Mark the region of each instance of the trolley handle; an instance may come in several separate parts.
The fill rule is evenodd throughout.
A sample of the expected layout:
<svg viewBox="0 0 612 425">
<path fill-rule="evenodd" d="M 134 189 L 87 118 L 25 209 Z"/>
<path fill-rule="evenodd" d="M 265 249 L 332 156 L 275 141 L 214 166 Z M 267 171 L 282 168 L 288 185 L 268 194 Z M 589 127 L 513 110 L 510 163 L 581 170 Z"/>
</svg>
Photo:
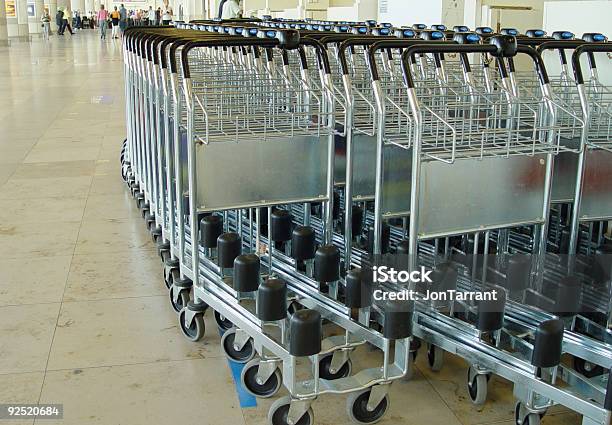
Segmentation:
<svg viewBox="0 0 612 425">
<path fill-rule="evenodd" d="M 176 59 L 176 53 L 179 47 L 195 41 L 202 40 L 202 38 L 190 38 L 186 37 L 174 41 L 170 47 L 170 70 L 172 74 L 177 73 L 178 69 Z M 214 38 L 210 36 L 210 39 L 219 39 L 215 36 Z"/>
<path fill-rule="evenodd" d="M 168 67 L 168 62 L 166 52 L 166 48 L 176 41 L 181 39 L 181 37 L 166 37 L 164 40 L 163 39 L 159 48 L 160 54 L 160 59 L 161 67 L 165 69 L 169 68 Z"/>
<path fill-rule="evenodd" d="M 159 57 L 156 53 L 157 50 L 159 45 L 166 37 L 165 35 L 158 34 L 151 40 L 150 45 L 149 53 L 150 57 L 149 60 L 153 60 L 154 65 L 159 65 Z"/>
<path fill-rule="evenodd" d="M 410 47 L 405 50 L 402 56 L 402 67 L 406 83 L 409 88 L 415 88 L 414 81 L 407 59 L 417 54 L 436 53 L 487 53 L 499 58 L 504 57 L 512 58 L 518 53 L 523 53 L 529 55 L 533 60 L 542 84 L 549 84 L 549 79 L 543 61 L 541 57 L 536 50 L 528 46 L 518 45 L 515 43 L 506 43 L 507 40 L 496 38 L 491 38 L 491 44 L 485 45 L 466 45 L 445 43 L 440 45 L 418 44 Z M 505 69 L 502 61 L 498 61 L 503 77 Z"/>
<path fill-rule="evenodd" d="M 555 38 L 551 37 L 533 37 L 519 36 L 521 37 L 517 37 L 517 43 L 520 45 L 524 45 L 532 47 L 535 47 L 550 41 L 555 41 Z"/>
<path fill-rule="evenodd" d="M 377 37 L 365 37 L 358 37 L 346 38 L 332 41 L 342 41 L 338 48 L 338 57 L 343 75 L 348 75 L 349 73 L 348 61 L 346 55 L 346 51 L 350 46 L 351 50 L 355 46 L 370 46 L 381 41 L 382 40 L 397 41 L 398 39 L 394 37 L 385 38 Z"/>
<path fill-rule="evenodd" d="M 580 56 L 585 53 L 587 53 L 591 59 L 593 53 L 607 53 L 612 52 L 612 43 L 586 43 L 581 45 L 575 49 L 572 55 L 572 64 L 574 71 L 575 80 L 577 84 L 584 84 L 584 79 L 582 69 L 580 63 Z M 595 68 L 595 63 L 593 58 L 591 65 L 591 68 Z"/>
<path fill-rule="evenodd" d="M 185 79 L 190 78 L 190 72 L 189 67 L 188 54 L 192 49 L 202 47 L 244 46 L 249 46 L 266 47 L 270 48 L 278 46 L 281 42 L 277 39 L 244 38 L 221 36 L 212 38 L 187 41 L 186 42 L 181 53 L 181 60 L 183 71 L 183 76 Z M 171 70 L 174 74 L 177 71 L 175 56 L 178 45 L 174 44 L 171 48 Z"/>
<path fill-rule="evenodd" d="M 367 54 L 367 60 L 371 75 L 373 80 L 380 80 L 375 59 L 377 51 L 383 49 L 397 49 L 408 48 L 419 44 L 429 46 L 449 44 L 447 41 L 435 41 L 425 42 L 419 39 L 394 39 L 392 40 L 384 40 L 376 42 L 369 47 Z M 450 45 L 456 46 L 456 44 L 452 44 Z"/>
<path fill-rule="evenodd" d="M 556 40 L 554 41 L 547 41 L 538 46 L 536 49 L 540 54 L 547 50 L 558 50 L 563 65 L 567 65 L 567 59 L 566 55 L 565 50 L 571 49 L 575 49 L 586 42 L 579 40 Z"/>
<path fill-rule="evenodd" d="M 324 74 L 329 75 L 331 74 L 331 69 L 328 55 L 325 46 L 319 41 L 315 39 L 306 37 L 299 40 L 300 46 L 309 46 L 314 47 L 317 51 L 317 56 L 319 63 L 319 67 L 323 70 Z M 299 54 L 304 66 L 305 62 L 305 55 Z"/>
</svg>

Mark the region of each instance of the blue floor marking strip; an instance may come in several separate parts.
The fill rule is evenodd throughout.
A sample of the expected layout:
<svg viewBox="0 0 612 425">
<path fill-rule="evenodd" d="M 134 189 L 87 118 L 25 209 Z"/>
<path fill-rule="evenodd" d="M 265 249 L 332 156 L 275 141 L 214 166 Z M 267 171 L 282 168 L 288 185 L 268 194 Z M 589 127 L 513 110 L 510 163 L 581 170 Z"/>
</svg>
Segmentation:
<svg viewBox="0 0 612 425">
<path fill-rule="evenodd" d="M 257 402 L 255 397 L 246 391 L 242 384 L 240 379 L 242 370 L 245 365 L 228 359 L 228 363 L 231 371 L 239 401 L 241 408 L 250 408 L 257 407 Z"/>
</svg>

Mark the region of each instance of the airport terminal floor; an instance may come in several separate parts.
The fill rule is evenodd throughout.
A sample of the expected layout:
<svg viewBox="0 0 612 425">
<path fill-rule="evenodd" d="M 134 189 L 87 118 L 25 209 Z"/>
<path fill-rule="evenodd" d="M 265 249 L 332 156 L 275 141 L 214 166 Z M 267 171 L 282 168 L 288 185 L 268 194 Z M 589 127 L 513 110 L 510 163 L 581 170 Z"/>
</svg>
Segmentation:
<svg viewBox="0 0 612 425">
<path fill-rule="evenodd" d="M 125 136 L 124 95 L 121 46 L 118 40 L 101 41 L 95 32 L 81 32 L 74 36 L 52 37 L 51 41 L 13 42 L 10 47 L 0 47 L 0 281 L 0 403 L 63 403 L 65 419 L 35 421 L 49 425 L 117 424 L 142 425 L 182 424 L 248 425 L 265 424 L 271 401 L 251 398 L 239 388 L 237 372 L 222 353 L 216 328 L 207 314 L 207 337 L 197 343 L 188 342 L 177 328 L 177 319 L 169 304 L 155 248 L 120 174 L 119 156 Z M 443 425 L 512 424 L 514 401 L 510 384 L 494 376 L 486 404 L 478 408 L 466 400 L 465 381 L 467 367 L 464 361 L 448 356 L 442 372 L 431 372 L 421 349 L 414 379 L 393 383 L 390 411 L 381 423 Z M 342 395 L 316 400 L 317 424 L 349 424 Z M 581 417 L 556 407 L 542 420 L 545 425 L 579 424 Z M 356 355 L 354 363 L 371 361 L 371 357 Z M 7 421 L 14 425 L 33 421 Z"/>
</svg>

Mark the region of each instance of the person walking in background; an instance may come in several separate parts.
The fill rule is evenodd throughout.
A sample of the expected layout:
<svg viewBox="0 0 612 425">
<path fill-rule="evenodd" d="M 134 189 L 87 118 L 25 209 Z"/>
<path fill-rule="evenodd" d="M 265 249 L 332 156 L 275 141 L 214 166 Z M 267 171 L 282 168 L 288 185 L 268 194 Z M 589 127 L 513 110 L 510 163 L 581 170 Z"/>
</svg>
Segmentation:
<svg viewBox="0 0 612 425">
<path fill-rule="evenodd" d="M 155 25 L 155 12 L 152 7 L 153 6 L 149 6 L 149 8 L 147 12 L 148 24 L 148 25 L 152 26 Z"/>
<path fill-rule="evenodd" d="M 223 8 L 227 0 L 221 0 L 219 4 L 219 8 L 217 18 L 220 19 L 221 19 L 223 12 Z"/>
<path fill-rule="evenodd" d="M 48 10 L 44 9 L 43 13 L 41 17 L 41 21 L 43 29 L 43 39 L 45 40 L 49 40 L 50 30 L 50 24 L 51 18 L 49 14 Z"/>
<path fill-rule="evenodd" d="M 169 25 L 172 19 L 173 13 L 173 11 L 169 4 L 169 0 L 164 0 L 163 2 L 162 15 L 162 21 L 163 25 Z"/>
<path fill-rule="evenodd" d="M 64 9 L 63 22 L 63 33 L 67 28 L 71 35 L 74 35 L 74 32 L 73 32 L 71 23 L 72 19 L 72 15 L 71 11 L 68 6 Z"/>
<path fill-rule="evenodd" d="M 76 23 L 76 28 L 80 30 L 82 29 L 82 21 L 81 16 L 79 11 L 76 11 L 76 17 L 75 15 Z"/>
<path fill-rule="evenodd" d="M 159 6 L 155 12 L 155 25 L 160 25 L 161 23 L 161 9 Z"/>
<path fill-rule="evenodd" d="M 63 16 L 64 12 L 60 9 L 58 9 L 56 16 L 56 24 L 58 28 L 58 35 L 62 35 L 64 34 L 63 21 Z"/>
<path fill-rule="evenodd" d="M 235 19 L 241 16 L 241 9 L 239 4 L 237 0 L 227 0 L 223 6 L 222 14 L 221 18 L 222 20 L 231 19 Z"/>
<path fill-rule="evenodd" d="M 100 30 L 100 35 L 102 40 L 105 40 L 106 38 L 107 21 L 109 16 L 108 12 L 105 8 L 103 4 L 101 4 L 99 12 L 98 10 L 97 19 Z"/>
<path fill-rule="evenodd" d="M 113 11 L 110 14 L 111 21 L 112 27 L 112 38 L 115 39 L 119 38 L 118 36 L 119 30 L 120 14 L 117 8 L 117 6 L 115 6 Z"/>
<path fill-rule="evenodd" d="M 122 3 L 119 10 L 120 17 L 119 26 L 120 26 L 121 34 L 125 31 L 128 25 L 128 13 L 126 9 Z"/>
</svg>

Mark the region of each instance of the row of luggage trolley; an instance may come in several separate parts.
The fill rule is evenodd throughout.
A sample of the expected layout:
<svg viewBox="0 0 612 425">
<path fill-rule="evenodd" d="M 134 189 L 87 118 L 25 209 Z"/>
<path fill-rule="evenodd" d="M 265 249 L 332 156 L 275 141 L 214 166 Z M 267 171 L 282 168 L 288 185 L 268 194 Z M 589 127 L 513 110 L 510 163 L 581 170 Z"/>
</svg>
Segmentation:
<svg viewBox="0 0 612 425">
<path fill-rule="evenodd" d="M 312 424 L 312 400 L 326 394 L 347 394 L 347 413 L 356 424 L 381 421 L 389 406 L 389 388 L 394 380 L 410 378 L 419 346 L 426 345 L 427 361 L 434 371 L 443 368 L 445 351 L 467 360 L 466 390 L 474 404 L 486 402 L 489 377 L 496 374 L 514 383 L 516 424 L 537 424 L 552 405 L 561 404 L 583 416 L 583 424 L 610 424 L 612 405 L 610 318 L 610 266 L 605 221 L 612 218 L 610 179 L 612 96 L 595 72 L 598 58 L 612 51 L 602 34 L 587 34 L 580 40 L 570 33 L 529 32 L 525 37 L 509 28 L 496 35 L 491 29 L 400 28 L 372 23 L 335 23 L 284 21 L 199 21 L 174 27 L 128 28 L 124 41 L 127 137 L 122 154 L 122 173 L 157 245 L 172 306 L 185 336 L 196 342 L 204 336 L 204 314 L 210 308 L 222 333 L 221 345 L 228 358 L 245 364 L 240 378 L 246 390 L 258 397 L 274 397 L 284 385 L 289 394 L 273 402 L 268 417 L 270 424 Z M 373 272 L 384 267 L 413 272 L 430 270 L 432 283 L 372 280 Z M 542 56 L 558 55 L 561 72 L 551 76 Z M 352 357 L 359 351 L 368 358 L 368 367 L 354 367 Z M 524 71 L 514 62 L 525 57 L 532 65 Z M 428 293 L 448 296 L 427 298 Z"/>
</svg>

